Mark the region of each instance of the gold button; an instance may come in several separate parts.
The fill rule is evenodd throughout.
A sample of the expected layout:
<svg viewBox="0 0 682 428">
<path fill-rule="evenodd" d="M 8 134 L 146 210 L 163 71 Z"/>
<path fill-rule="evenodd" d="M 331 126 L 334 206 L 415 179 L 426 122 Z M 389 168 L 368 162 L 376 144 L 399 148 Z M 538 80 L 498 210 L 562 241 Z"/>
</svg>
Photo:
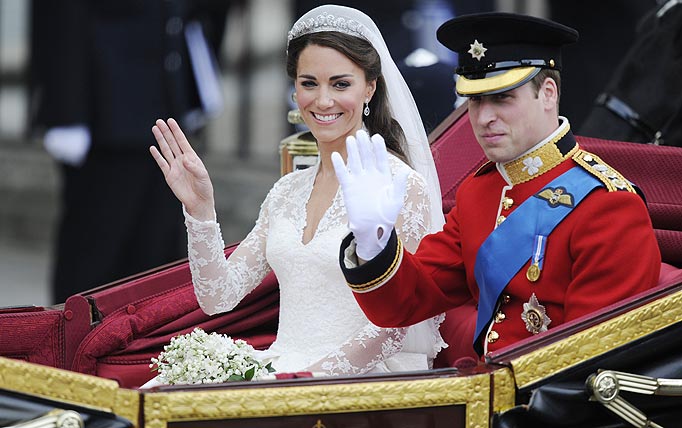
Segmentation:
<svg viewBox="0 0 682 428">
<path fill-rule="evenodd" d="M 499 323 L 503 322 L 506 318 L 506 315 L 501 311 L 500 311 L 496 313 L 495 318 L 495 323 Z"/>
<path fill-rule="evenodd" d="M 496 331 L 492 330 L 488 333 L 487 338 L 488 343 L 492 343 L 496 342 L 499 338 L 499 334 Z"/>
<path fill-rule="evenodd" d="M 503 302 L 504 304 L 508 304 L 510 302 L 511 298 L 511 296 L 507 294 L 505 294 L 502 296 Z"/>
<path fill-rule="evenodd" d="M 512 207 L 514 202 L 512 198 L 505 197 L 502 203 L 503 204 L 503 208 L 508 210 L 509 209 Z"/>
<path fill-rule="evenodd" d="M 497 225 L 499 225 L 506 220 L 506 217 L 504 216 L 499 216 L 497 219 Z"/>
</svg>

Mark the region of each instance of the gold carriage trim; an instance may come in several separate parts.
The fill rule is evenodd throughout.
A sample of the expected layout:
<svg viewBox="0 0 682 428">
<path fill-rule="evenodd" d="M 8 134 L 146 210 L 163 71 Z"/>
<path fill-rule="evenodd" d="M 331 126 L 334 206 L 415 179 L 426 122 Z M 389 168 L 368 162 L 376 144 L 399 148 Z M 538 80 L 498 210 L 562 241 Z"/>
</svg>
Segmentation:
<svg viewBox="0 0 682 428">
<path fill-rule="evenodd" d="M 677 323 L 682 319 L 682 291 L 678 292 L 637 308 L 566 338 L 512 360 L 511 364 L 518 388 L 526 388 L 557 374 L 633 341 Z"/>
<path fill-rule="evenodd" d="M 144 427 L 149 428 L 167 428 L 171 422 L 206 421 L 263 417 L 362 412 L 439 406 L 466 405 L 466 428 L 485 427 L 489 424 L 491 405 L 491 374 L 480 374 L 460 377 L 449 377 L 404 381 L 386 381 L 330 384 L 322 385 L 257 388 L 237 388 L 215 389 L 194 392 L 186 391 L 160 392 L 145 394 L 144 407 Z M 506 404 L 514 400 L 514 396 L 500 397 L 501 403 Z M 510 394 L 513 390 L 501 389 L 500 394 L 504 391 Z"/>
<path fill-rule="evenodd" d="M 503 165 L 513 185 L 515 185 L 529 181 L 545 173 L 573 155 L 579 149 L 577 144 L 563 156 L 556 144 L 569 132 L 571 126 L 564 126 L 562 130 L 553 138 L 545 144 L 522 157 L 509 162 Z"/>
<path fill-rule="evenodd" d="M 583 150 L 579 150 L 572 155 L 574 161 L 586 170 L 603 182 L 609 192 L 618 191 L 627 191 L 631 193 L 636 193 L 634 186 L 623 176 L 616 170 L 610 166 L 595 154 Z"/>
<path fill-rule="evenodd" d="M 392 261 L 388 268 L 383 274 L 372 280 L 361 284 L 352 284 L 347 282 L 348 286 L 355 292 L 363 293 L 364 292 L 368 292 L 381 286 L 386 282 L 394 275 L 402 260 L 403 252 L 403 245 L 401 239 L 397 238 L 396 252 Z"/>
<path fill-rule="evenodd" d="M 141 395 L 137 390 L 121 389 L 116 381 L 22 361 L 0 357 L 0 384 L 3 389 L 24 394 L 75 405 L 103 412 L 112 412 L 127 419 L 137 426 Z"/>
<path fill-rule="evenodd" d="M 493 387 L 492 393 L 493 397 L 492 399 L 493 411 L 495 413 L 499 413 L 510 409 L 515 406 L 515 399 L 516 387 L 513 374 L 510 369 L 505 367 L 504 369 L 500 369 L 495 371 L 491 374 Z"/>
</svg>

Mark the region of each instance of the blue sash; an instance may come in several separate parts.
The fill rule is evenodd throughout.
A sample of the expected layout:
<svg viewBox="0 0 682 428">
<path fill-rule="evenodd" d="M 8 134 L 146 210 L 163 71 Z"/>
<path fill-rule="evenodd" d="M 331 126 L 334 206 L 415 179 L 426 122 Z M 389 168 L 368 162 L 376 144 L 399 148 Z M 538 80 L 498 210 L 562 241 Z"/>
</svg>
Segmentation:
<svg viewBox="0 0 682 428">
<path fill-rule="evenodd" d="M 584 169 L 576 166 L 555 179 L 535 195 L 524 202 L 489 235 L 477 252 L 474 273 L 479 290 L 478 310 L 474 340 L 474 347 L 478 350 L 479 337 L 491 320 L 499 297 L 509 282 L 528 261 L 538 246 L 538 236 L 541 244 L 559 223 L 581 202 L 584 197 L 597 187 L 603 186 L 602 182 Z M 565 190 L 570 189 L 570 194 Z"/>
</svg>

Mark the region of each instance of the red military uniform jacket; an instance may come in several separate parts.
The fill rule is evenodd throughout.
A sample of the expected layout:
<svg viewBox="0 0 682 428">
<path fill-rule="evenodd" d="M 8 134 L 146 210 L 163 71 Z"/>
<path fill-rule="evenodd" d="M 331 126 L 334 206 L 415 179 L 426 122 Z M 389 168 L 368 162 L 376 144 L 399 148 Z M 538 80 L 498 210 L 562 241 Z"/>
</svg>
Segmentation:
<svg viewBox="0 0 682 428">
<path fill-rule="evenodd" d="M 359 304 L 372 322 L 383 327 L 406 326 L 446 311 L 480 295 L 474 272 L 478 249 L 490 233 L 524 201 L 542 190 L 551 181 L 578 164 L 597 176 L 605 185 L 590 192 L 556 227 L 547 239 L 543 266 L 539 277 L 533 282 L 527 276 L 530 260 L 518 272 L 507 285 L 499 299 L 498 310 L 483 334 L 477 350 L 490 352 L 539 333 L 525 322 L 524 306 L 533 305 L 547 316 L 542 325 L 550 329 L 650 288 L 657 283 L 660 270 L 661 257 L 645 203 L 628 182 L 594 155 L 580 150 L 565 122 L 566 129 L 550 141 L 518 159 L 503 165 L 487 164 L 463 182 L 456 195 L 456 205 L 447 216 L 443 231 L 425 237 L 414 256 L 405 251 L 394 233 L 383 252 L 363 266 L 348 268 L 343 261 L 345 251 L 352 241 L 352 234 L 342 244 L 342 268 Z M 517 248 L 531 256 L 533 249 Z"/>
</svg>

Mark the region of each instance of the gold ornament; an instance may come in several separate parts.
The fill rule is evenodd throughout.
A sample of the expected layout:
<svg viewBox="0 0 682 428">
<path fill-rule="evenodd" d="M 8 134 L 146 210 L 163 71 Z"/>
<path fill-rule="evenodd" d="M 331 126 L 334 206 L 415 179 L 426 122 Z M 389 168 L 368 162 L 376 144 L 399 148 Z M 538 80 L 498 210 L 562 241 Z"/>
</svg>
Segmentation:
<svg viewBox="0 0 682 428">
<path fill-rule="evenodd" d="M 537 262 L 536 262 L 532 264 L 531 264 L 528 269 L 526 273 L 526 275 L 527 279 L 531 282 L 535 282 L 539 279 L 541 271 Z"/>
</svg>

